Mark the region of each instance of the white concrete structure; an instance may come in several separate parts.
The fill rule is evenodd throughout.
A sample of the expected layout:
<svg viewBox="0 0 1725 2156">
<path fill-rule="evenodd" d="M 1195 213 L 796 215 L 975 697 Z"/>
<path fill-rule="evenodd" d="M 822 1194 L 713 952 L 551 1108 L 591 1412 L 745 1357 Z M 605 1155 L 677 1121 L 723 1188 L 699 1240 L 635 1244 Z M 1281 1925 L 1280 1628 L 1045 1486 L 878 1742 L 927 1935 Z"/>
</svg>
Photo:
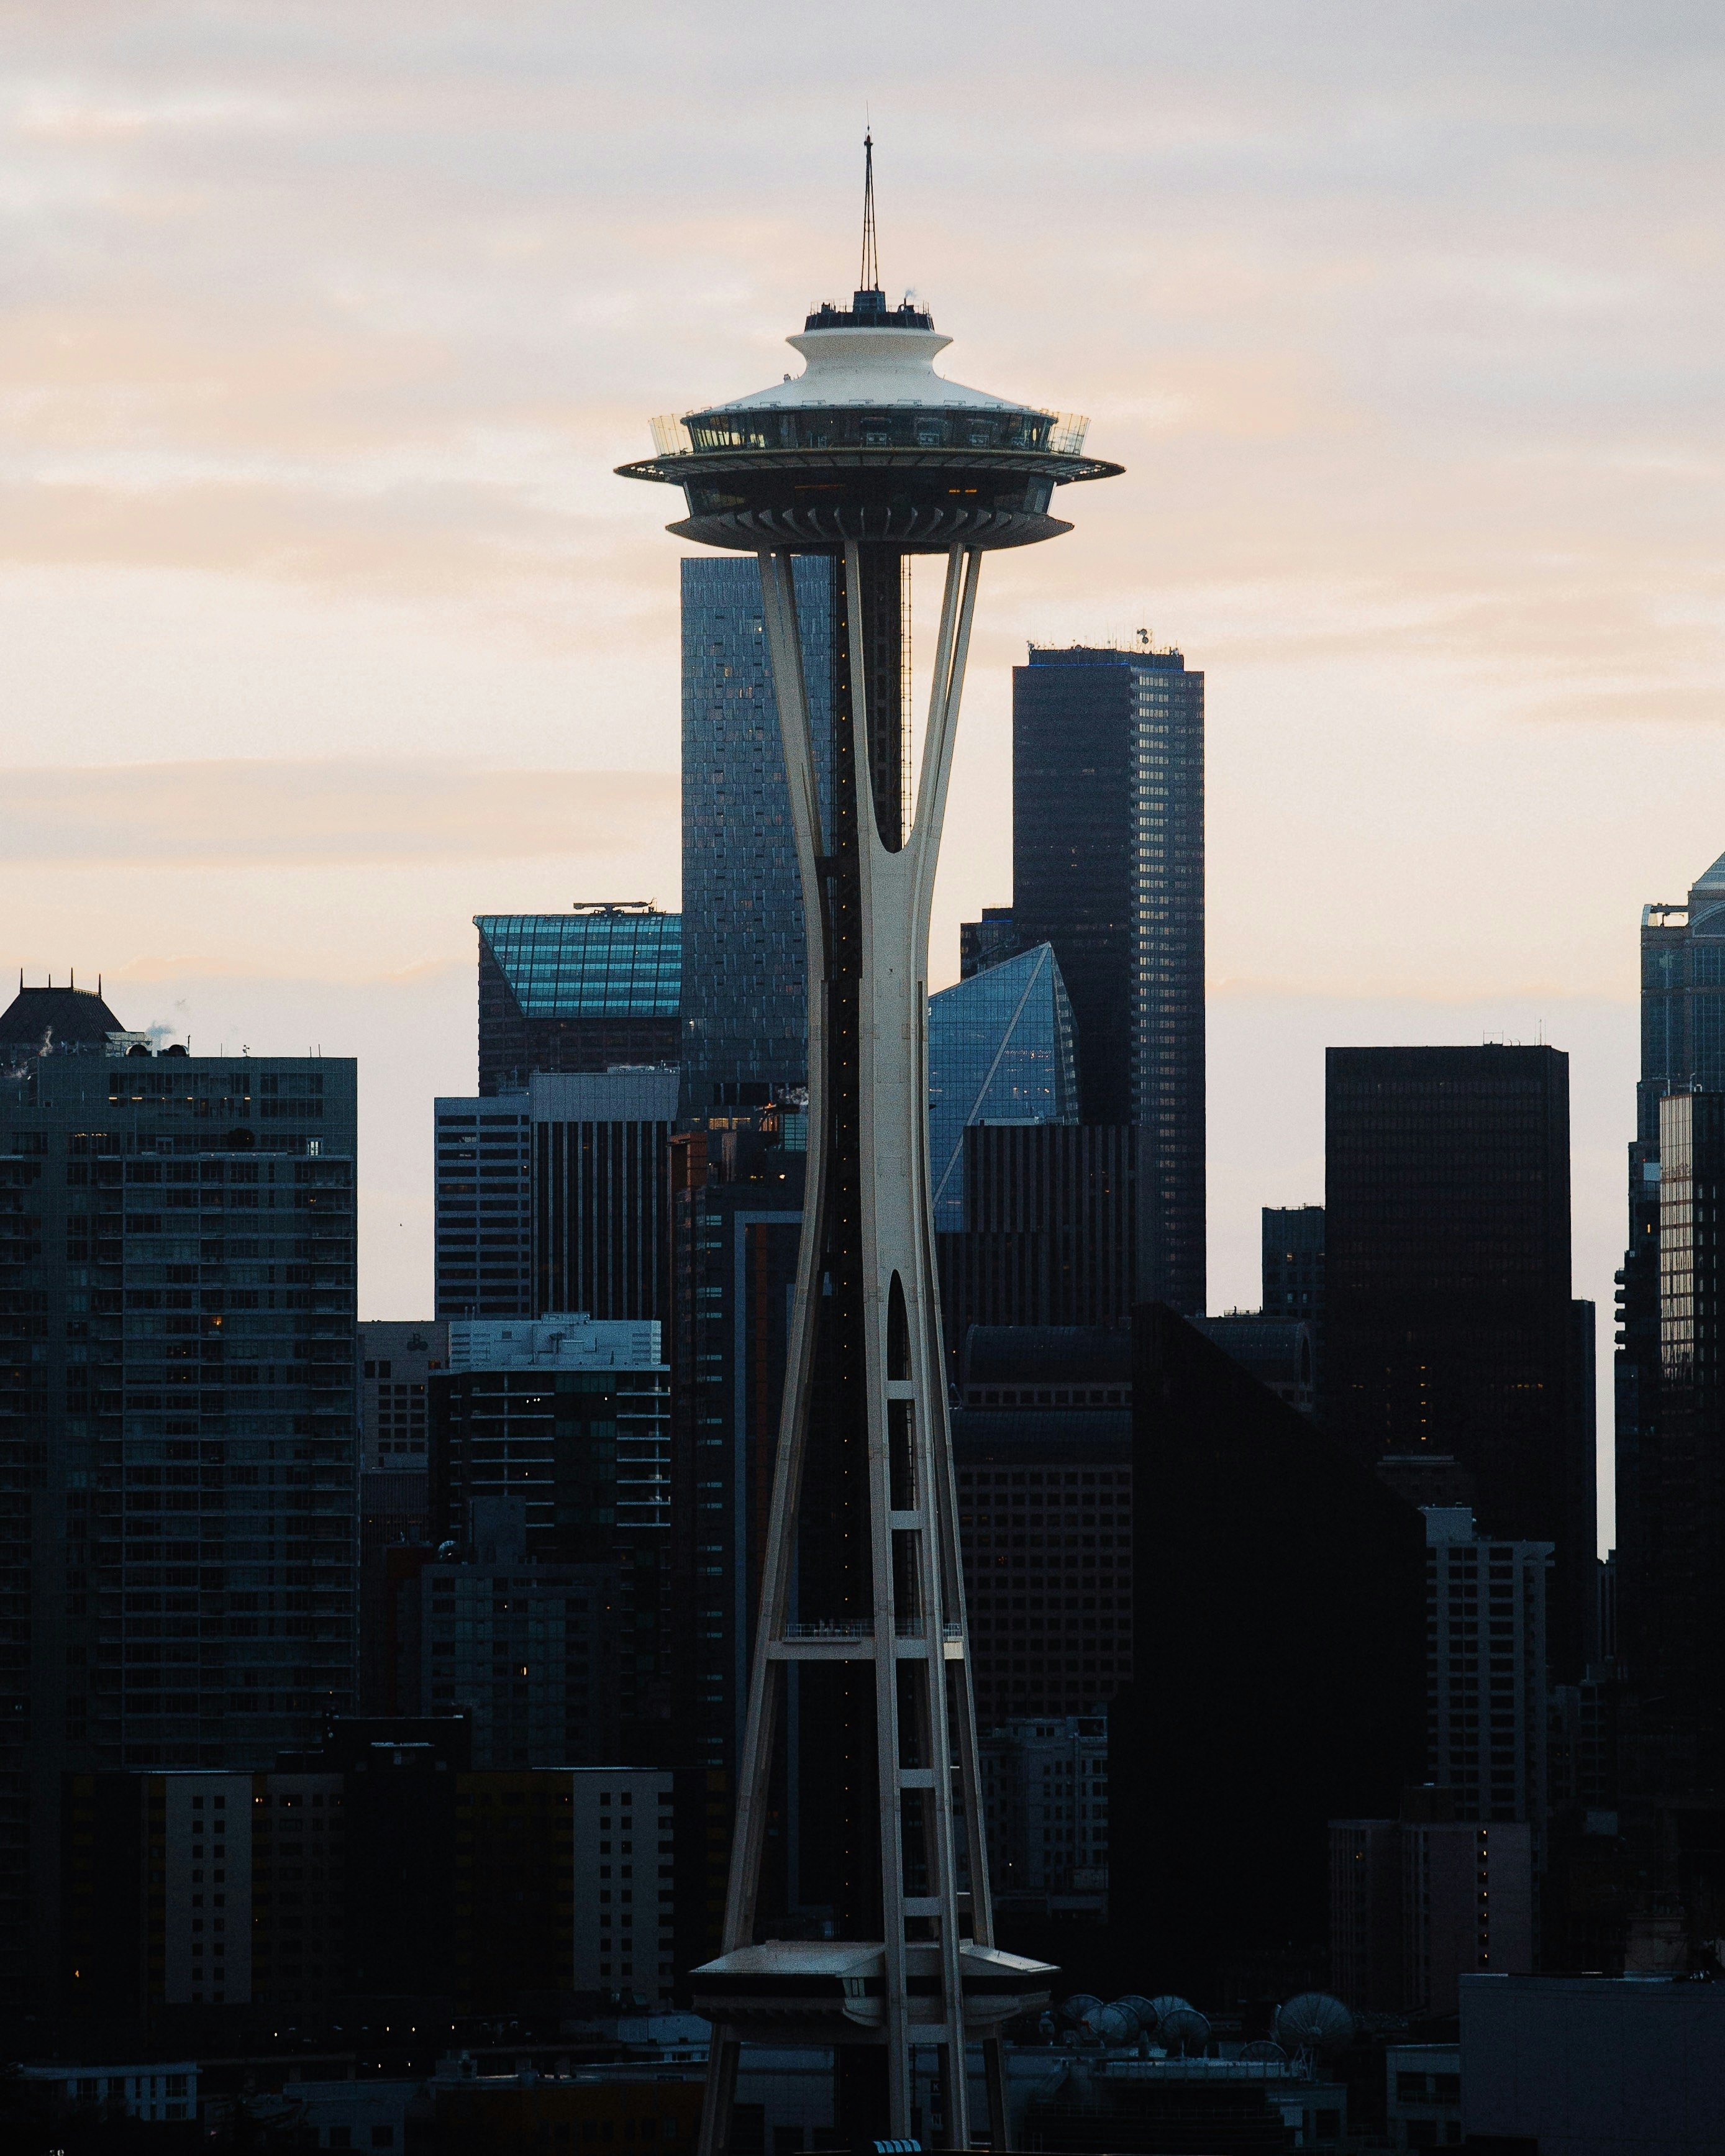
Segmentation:
<svg viewBox="0 0 1725 2156">
<path fill-rule="evenodd" d="M 1045 1999 L 1050 1971 L 993 1948 L 937 1298 L 927 1152 L 927 955 L 930 908 L 983 552 L 1040 541 L 1070 528 L 1046 513 L 1054 486 L 1115 471 L 1081 457 L 1077 424 L 945 381 L 932 367 L 946 341 L 913 301 L 889 311 L 873 259 L 871 180 L 860 286 L 848 310 L 823 305 L 791 341 L 806 368 L 779 386 L 655 427 L 660 454 L 624 475 L 682 486 L 690 515 L 671 530 L 699 543 L 757 553 L 809 939 L 809 1137 L 802 1241 L 742 1768 L 722 1956 L 697 1973 L 693 2004 L 715 2020 L 703 2156 L 724 2148 L 744 2038 L 834 2047 L 845 2127 L 862 2137 L 911 2135 L 918 2050 L 938 2058 L 937 2146 L 972 2145 L 966 2039 L 984 2039 L 997 2148 L 1006 2144 L 1003 2024 Z M 809 1900 L 833 1906 L 834 1938 L 761 1939 L 758 1911 L 772 1772 L 795 1671 L 803 1848 L 819 1810 L 827 1867 Z M 792 557 L 811 550 L 834 557 L 832 755 L 827 798 L 819 782 Z M 911 788 L 906 558 L 915 553 L 945 557 L 946 572 L 918 780 Z"/>
</svg>

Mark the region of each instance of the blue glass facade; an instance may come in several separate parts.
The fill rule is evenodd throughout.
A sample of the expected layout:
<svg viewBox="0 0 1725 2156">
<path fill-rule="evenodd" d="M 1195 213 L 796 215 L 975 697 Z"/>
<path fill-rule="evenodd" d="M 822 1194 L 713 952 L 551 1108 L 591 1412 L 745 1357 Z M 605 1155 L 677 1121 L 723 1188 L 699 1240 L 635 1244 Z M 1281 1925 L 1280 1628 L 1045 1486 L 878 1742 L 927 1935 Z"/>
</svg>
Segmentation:
<svg viewBox="0 0 1725 2156">
<path fill-rule="evenodd" d="M 759 567 L 753 557 L 686 557 L 682 563 L 682 886 L 685 935 L 681 1008 L 684 1113 L 691 1115 L 807 1081 L 805 931 L 778 720 L 765 645 Z M 795 560 L 795 582 L 822 794 L 830 760 L 832 562 L 806 555 Z"/>
<path fill-rule="evenodd" d="M 967 1125 L 991 1122 L 1076 1123 L 1078 1095 L 1070 1009 L 1053 949 L 1046 942 L 990 967 L 929 999 L 928 1052 L 931 1178 L 936 1229 L 957 1229 L 963 1227 L 963 1132 Z"/>
<path fill-rule="evenodd" d="M 568 914 L 475 916 L 479 934 L 480 1091 L 488 1096 L 521 1089 L 531 1070 L 601 1072 L 617 1065 L 672 1063 L 677 1059 L 682 958 L 682 919 L 644 905 L 579 906 Z"/>
</svg>

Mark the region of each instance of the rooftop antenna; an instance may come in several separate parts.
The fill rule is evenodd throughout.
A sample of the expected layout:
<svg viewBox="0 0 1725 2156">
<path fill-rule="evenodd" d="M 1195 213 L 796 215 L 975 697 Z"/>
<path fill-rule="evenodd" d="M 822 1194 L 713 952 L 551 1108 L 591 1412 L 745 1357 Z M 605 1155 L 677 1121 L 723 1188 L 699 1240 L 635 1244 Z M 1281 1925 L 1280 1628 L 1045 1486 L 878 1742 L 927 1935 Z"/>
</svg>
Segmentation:
<svg viewBox="0 0 1725 2156">
<path fill-rule="evenodd" d="M 870 292 L 880 289 L 872 159 L 872 130 L 865 132 L 865 174 L 861 265 L 858 290 Z"/>
</svg>

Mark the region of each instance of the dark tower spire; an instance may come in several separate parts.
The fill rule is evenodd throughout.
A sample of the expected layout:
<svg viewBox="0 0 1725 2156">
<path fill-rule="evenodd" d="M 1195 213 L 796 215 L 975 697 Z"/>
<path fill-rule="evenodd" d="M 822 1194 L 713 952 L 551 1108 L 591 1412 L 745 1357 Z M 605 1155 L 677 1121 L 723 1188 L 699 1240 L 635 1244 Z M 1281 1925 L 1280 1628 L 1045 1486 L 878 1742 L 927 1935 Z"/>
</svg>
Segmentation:
<svg viewBox="0 0 1725 2156">
<path fill-rule="evenodd" d="M 859 291 L 880 291 L 872 162 L 872 136 L 870 131 L 865 132 L 865 177 L 861 264 L 859 282 Z"/>
</svg>

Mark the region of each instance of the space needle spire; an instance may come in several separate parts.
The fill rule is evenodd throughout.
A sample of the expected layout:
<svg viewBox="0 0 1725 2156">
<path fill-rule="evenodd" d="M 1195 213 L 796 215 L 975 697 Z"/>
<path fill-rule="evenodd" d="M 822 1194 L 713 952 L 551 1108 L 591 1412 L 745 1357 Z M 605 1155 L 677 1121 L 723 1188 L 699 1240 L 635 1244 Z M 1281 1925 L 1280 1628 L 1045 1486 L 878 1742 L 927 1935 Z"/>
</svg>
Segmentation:
<svg viewBox="0 0 1725 2156">
<path fill-rule="evenodd" d="M 1083 454 L 1084 423 L 958 384 L 933 369 L 948 340 L 910 299 L 889 311 L 879 282 L 870 135 L 866 140 L 861 280 L 849 306 L 823 301 L 789 340 L 804 369 L 773 387 L 653 424 L 658 453 L 620 474 L 681 488 L 687 513 L 668 528 L 685 542 L 756 554 L 807 925 L 809 1111 L 803 1226 L 738 1787 L 721 1954 L 692 1974 L 692 2003 L 713 2025 L 701 2156 L 726 2156 L 740 2046 L 751 2040 L 830 2049 L 835 2060 L 835 2117 L 860 2138 L 909 2138 L 919 2060 L 932 2063 L 937 2147 L 971 2145 L 966 2045 L 983 2044 L 994 2149 L 1007 2147 L 1003 2027 L 1045 2003 L 1055 1970 L 994 1947 L 938 1305 L 927 1152 L 926 1028 L 929 913 L 983 555 L 1070 531 L 1049 509 L 1055 488 L 1120 471 Z M 911 798 L 902 563 L 914 554 L 942 558 L 946 569 L 918 778 Z M 825 636 L 805 635 L 792 562 L 801 553 L 827 561 Z M 814 651 L 830 652 L 830 737 L 817 757 L 808 670 Z M 798 1820 L 795 1858 L 768 1840 L 772 1814 Z M 809 1906 L 832 1910 L 831 1936 L 808 1938 Z"/>
<path fill-rule="evenodd" d="M 865 164 L 862 245 L 859 290 L 880 290 L 875 198 L 871 129 L 865 136 Z"/>
</svg>

